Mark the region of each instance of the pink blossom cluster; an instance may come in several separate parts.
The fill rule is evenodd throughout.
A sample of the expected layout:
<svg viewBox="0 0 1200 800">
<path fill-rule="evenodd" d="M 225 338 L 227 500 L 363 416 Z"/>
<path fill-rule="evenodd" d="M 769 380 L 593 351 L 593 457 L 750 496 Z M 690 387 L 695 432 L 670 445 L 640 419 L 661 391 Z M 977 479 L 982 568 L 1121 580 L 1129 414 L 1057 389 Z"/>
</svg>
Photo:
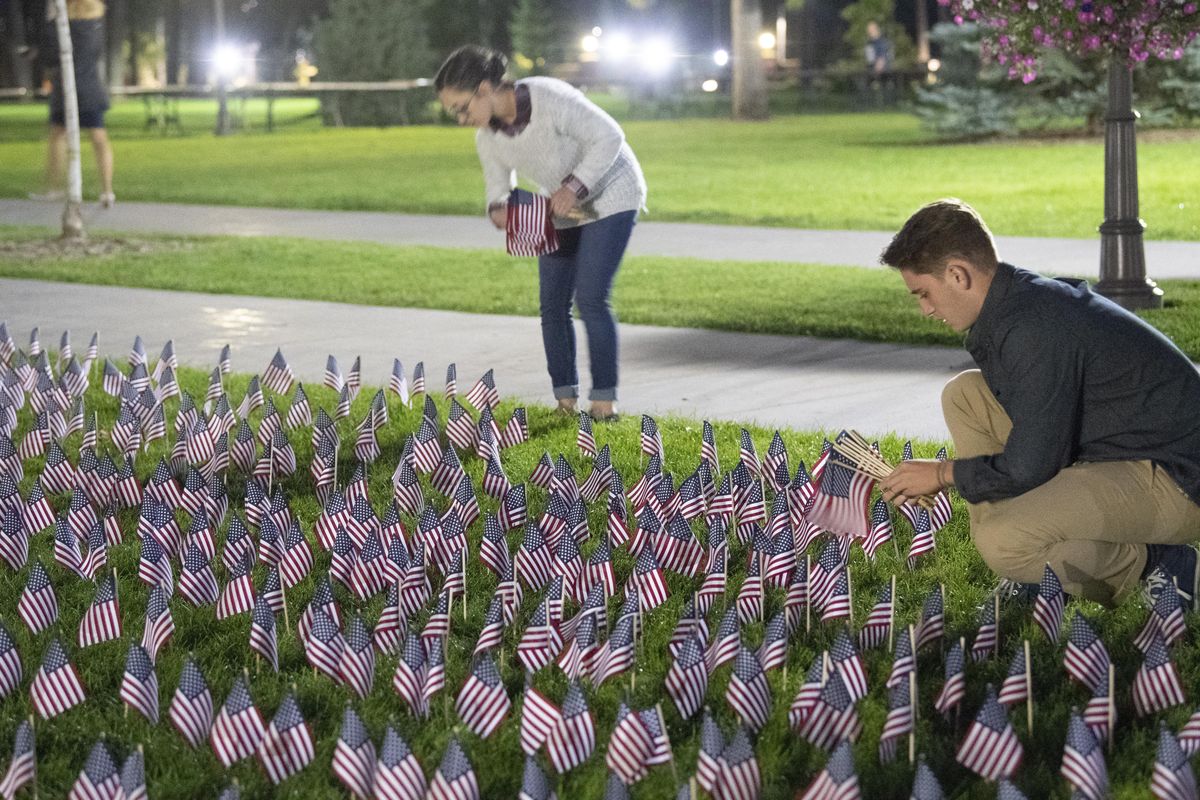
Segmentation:
<svg viewBox="0 0 1200 800">
<path fill-rule="evenodd" d="M 1131 66 L 1149 59 L 1178 60 L 1200 31 L 1199 0 L 937 0 L 949 8 L 956 24 L 977 23 L 986 30 L 984 55 L 1007 67 L 1009 77 L 1028 83 L 1036 79 L 1039 53 L 1044 48 L 1058 48 L 1078 54 L 1087 54 L 1102 50 L 1127 58 Z"/>
</svg>

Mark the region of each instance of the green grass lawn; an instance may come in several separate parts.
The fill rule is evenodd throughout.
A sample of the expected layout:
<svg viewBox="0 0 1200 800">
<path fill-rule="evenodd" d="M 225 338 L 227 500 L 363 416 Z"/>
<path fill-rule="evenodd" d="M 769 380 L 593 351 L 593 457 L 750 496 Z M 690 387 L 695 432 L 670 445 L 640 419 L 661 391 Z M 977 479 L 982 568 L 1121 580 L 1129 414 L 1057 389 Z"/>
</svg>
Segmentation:
<svg viewBox="0 0 1200 800">
<path fill-rule="evenodd" d="M 279 631 L 281 672 L 255 671 L 246 616 L 217 622 L 211 608 L 193 609 L 178 597 L 171 603 L 177 631 L 158 659 L 160 709 L 165 716 L 186 654 L 194 653 L 219 704 L 244 666 L 252 671 L 252 696 L 268 721 L 291 686 L 317 741 L 315 761 L 274 791 L 256 764 L 244 761 L 226 772 L 207 747 L 193 753 L 165 720 L 154 727 L 136 713 L 126 716 L 117 694 L 129 641 L 139 638 L 148 591 L 137 579 L 136 511 L 119 513 L 125 541 L 110 551 L 108 562 L 118 570 L 125 638 L 79 651 L 74 635 L 94 590 L 53 563 L 51 535 L 39 533 L 31 550 L 47 564 L 61 607 L 58 625 L 89 694 L 86 703 L 36 727 L 40 796 L 64 797 L 93 743 L 103 734 L 120 756 L 143 744 L 150 795 L 165 800 L 213 796 L 233 777 L 241 783 L 244 797 L 331 798 L 345 796 L 329 766 L 345 703 L 353 704 L 377 743 L 390 722 L 407 740 L 429 776 L 453 733 L 460 734 L 486 797 L 513 797 L 520 782 L 522 759 L 517 737 L 522 676 L 514 656 L 516 642 L 539 598 L 528 593 L 516 624 L 505 633 L 503 679 L 515 707 L 507 722 L 487 741 L 461 729 L 452 701 L 468 674 L 470 655 L 496 581 L 478 560 L 480 522 L 469 531 L 467 619 L 455 605 L 448 648 L 446 692 L 433 700 L 433 718 L 425 724 L 408 713 L 389 685 L 397 658 L 379 656 L 373 693 L 361 701 L 308 668 L 294 629 Z M 989 682 L 1000 683 L 1023 637 L 1032 640 L 1036 727 L 1026 733 L 1023 708 L 1011 713 L 1025 747 L 1025 763 L 1016 781 L 1032 797 L 1068 797 L 1057 773 L 1069 709 L 1088 698 L 1062 671 L 1062 645 L 1045 641 L 1025 611 L 1003 612 L 1000 659 L 970 665 L 963 720 L 942 720 L 931 709 L 941 685 L 942 659 L 935 647 L 920 655 L 918 745 L 952 797 L 991 798 L 995 791 L 956 765 L 952 755 Z M 699 721 L 682 719 L 661 687 L 670 662 L 665 647 L 693 581 L 671 573 L 667 604 L 647 614 L 634 687 L 626 675 L 585 691 L 596 722 L 597 755 L 557 782 L 559 797 L 599 797 L 605 780 L 603 753 L 621 699 L 642 708 L 661 702 L 676 763 L 655 768 L 633 791 L 634 798 L 665 798 L 696 769 Z M 854 619 L 859 625 L 881 589 L 896 575 L 898 624 L 915 622 L 924 597 L 938 582 L 946 585 L 948 636 L 970 638 L 976 626 L 976 606 L 985 599 L 993 580 L 969 541 L 964 507 L 956 499 L 954 520 L 938 537 L 937 551 L 909 571 L 901 558 L 912 533 L 896 514 L 897 550 L 885 546 L 872 564 L 856 549 L 852 556 Z M 1131 601 L 1109 614 L 1087 605 L 1117 664 L 1118 750 L 1108 758 L 1115 798 L 1147 797 L 1159 717 L 1176 730 L 1191 712 L 1185 705 L 1148 720 L 1135 721 L 1127 689 L 1142 659 L 1130 643 L 1146 614 Z M 769 673 L 773 712 L 756 745 L 766 799 L 783 800 L 808 783 L 827 758 L 787 728 L 787 708 L 808 667 L 832 641 L 837 628 L 816 624 L 793 637 L 786 668 Z M 865 653 L 870 692 L 858 707 L 865 729 L 855 751 L 864 797 L 907 798 L 913 769 L 905 762 L 880 767 L 875 753 L 888 702 L 883 682 L 892 657 L 882 650 Z M 29 567 L 17 572 L 0 568 L 0 607 L 21 655 L 26 678 L 21 690 L 0 701 L 0 752 L 7 752 L 17 722 L 29 713 L 27 687 L 53 632 L 32 636 L 13 612 Z M 524 482 L 543 452 L 562 453 L 581 479 L 591 470 L 575 447 L 575 422 L 538 407 L 528 409 L 532 440 L 504 452 L 503 463 L 511 479 Z M 378 433 L 383 455 L 367 469 L 372 503 L 382 515 L 403 439 L 415 430 L 420 414 L 388 396 L 390 420 Z M 298 474 L 279 482 L 310 540 L 318 509 L 307 473 L 310 431 L 306 428 L 289 433 L 301 466 Z M 678 482 L 695 468 L 701 428 L 695 420 L 660 419 L 668 469 Z M 614 463 L 630 486 L 640 473 L 639 420 L 629 418 L 595 429 L 598 445 L 611 445 Z M 373 390 L 363 391 L 341 429 L 343 481 L 352 468 L 353 423 L 364 418 Z M 735 720 L 723 697 L 732 667 L 725 665 L 711 679 L 706 699 L 728 733 Z M 821 433 L 782 431 L 794 469 L 799 458 L 810 464 L 820 449 Z M 716 603 L 711 626 L 743 580 L 748 552 L 732 538 L 727 599 Z M 1184 645 L 1173 654 L 1187 688 L 1200 682 L 1200 650 Z M 738 426 L 717 425 L 717 443 L 724 470 L 732 468 L 738 448 Z M 557 703 L 564 697 L 566 679 L 554 668 L 537 673 L 533 684 Z M 116 416 L 115 401 L 93 388 L 86 401 L 107 431 Z M 312 575 L 288 593 L 291 626 L 312 595 Z M 591 508 L 586 558 L 606 528 L 603 503 Z M 168 447 L 160 441 L 138 460 L 137 473 L 145 480 Z M 203 396 L 206 374 L 184 369 L 179 381 L 194 396 Z M 241 514 L 244 476 L 230 474 L 231 509 Z M 333 408 L 335 395 L 322 387 L 307 387 L 314 407 Z M 744 625 L 741 641 L 753 648 L 761 641 L 763 624 Z M 245 391 L 248 376 L 232 376 L 226 386 L 236 405 Z M 631 557 L 620 548 L 615 565 L 619 584 L 632 570 Z M 541 514 L 547 494 L 531 486 L 530 514 Z M 344 614 L 359 606 L 341 586 L 334 589 Z M 782 609 L 783 591 L 769 590 L 766 616 Z M 41 466 L 36 458 L 26 463 L 23 497 Z M 358 609 L 373 624 L 382 606 L 378 598 Z M 751 428 L 759 453 L 765 452 L 771 431 Z M 888 438 L 881 445 L 888 458 L 898 458 L 902 441 Z M 426 485 L 426 496 L 440 512 L 447 501 Z M 315 574 L 323 574 L 330 557 L 317 548 Z M 478 487 L 481 464 L 471 457 L 465 465 Z M 931 456 L 938 443 L 917 442 L 917 455 Z M 80 434 L 71 435 L 64 446 L 74 461 Z M 483 511 L 493 514 L 496 502 L 480 494 Z M 61 514 L 68 498 L 59 495 L 51 500 Z M 410 623 L 416 631 L 426 622 L 422 611 Z M 497 417 L 506 420 L 513 406 L 503 403 Z M 613 597 L 607 609 L 612 620 L 620 605 Z M 179 405 L 169 400 L 168 427 Z M 515 532 L 508 539 L 514 553 L 520 538 Z M 256 586 L 264 579 L 264 566 L 257 566 Z M 695 534 L 705 542 L 704 527 L 696 523 Z M 1199 632 L 1193 617 L 1188 636 Z M 219 581 L 227 578 L 217 559 Z"/>
<path fill-rule="evenodd" d="M 935 144 L 912 116 L 897 113 L 779 116 L 763 123 L 739 123 L 719 118 L 627 122 L 626 133 L 645 170 L 649 188 L 649 219 L 844 229 L 893 230 L 918 206 L 942 196 L 960 196 L 976 206 L 999 235 L 1090 237 L 1103 217 L 1103 143 L 1099 138 L 948 145 Z M 470 130 L 431 126 L 383 129 L 291 130 L 268 136 L 211 137 L 201 123 L 187 126 L 198 135 L 166 138 L 122 133 L 129 124 L 116 133 L 116 195 L 129 200 L 306 208 L 383 210 L 443 214 L 476 214 L 482 207 L 482 180 Z M 1139 149 L 1140 208 L 1151 238 L 1198 240 L 1200 231 L 1194 188 L 1200 181 L 1195 134 L 1186 131 L 1143 137 Z M 34 112 L 28 107 L 0 108 L 0 130 L 14 114 L 25 120 L 20 135 L 0 143 L 0 196 L 21 197 L 39 184 L 44 157 L 42 141 L 28 135 Z M 90 155 L 85 152 L 85 187 L 96 185 Z M 137 119 L 141 105 L 120 112 Z"/>
<path fill-rule="evenodd" d="M 364 304 L 534 316 L 538 313 L 536 270 L 531 260 L 514 259 L 496 250 L 476 251 L 262 238 L 145 239 L 163 246 L 148 253 L 89 257 L 85 269 L 77 258 L 28 258 L 4 247 L 46 235 L 26 229 L 0 228 L 0 276 L 229 294 L 248 294 Z M 657 325 L 914 344 L 961 345 L 961 338 L 943 325 L 922 316 L 897 275 L 891 270 L 770 263 L 717 262 L 666 257 L 629 257 L 620 270 L 615 285 L 615 307 L 623 322 Z M 1142 313 L 1192 357 L 1200 361 L 1200 281 L 1163 281 L 1168 308 Z"/>
</svg>

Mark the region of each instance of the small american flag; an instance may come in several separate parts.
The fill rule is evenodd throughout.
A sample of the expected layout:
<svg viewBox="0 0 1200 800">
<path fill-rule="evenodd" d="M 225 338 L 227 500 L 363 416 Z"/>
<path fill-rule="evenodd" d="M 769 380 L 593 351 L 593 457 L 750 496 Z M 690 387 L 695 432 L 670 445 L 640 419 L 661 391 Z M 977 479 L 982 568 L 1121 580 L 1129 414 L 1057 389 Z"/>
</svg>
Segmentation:
<svg viewBox="0 0 1200 800">
<path fill-rule="evenodd" d="M 708 708 L 706 708 L 701 726 L 696 775 L 697 781 L 702 788 L 710 793 L 715 792 L 720 780 L 720 758 L 725 748 L 725 737 Z"/>
<path fill-rule="evenodd" d="M 828 751 L 844 740 L 856 741 L 862 732 L 862 724 L 857 714 L 853 700 L 840 673 L 835 669 L 830 671 L 823 687 L 804 723 L 801 733 L 812 744 Z"/>
<path fill-rule="evenodd" d="M 495 385 L 494 370 L 488 369 L 466 394 L 465 399 L 476 408 L 482 410 L 485 406 L 494 410 L 499 403 L 499 395 Z"/>
<path fill-rule="evenodd" d="M 752 731 L 759 731 L 765 725 L 771 710 L 771 699 L 770 690 L 765 673 L 756 655 L 742 644 L 734 663 L 734 669 L 727 688 L 726 700 L 744 725 Z"/>
<path fill-rule="evenodd" d="M 859 646 L 864 649 L 871 649 L 882 647 L 888 640 L 892 629 L 894 614 L 894 600 L 890 583 L 881 590 L 879 598 L 868 614 L 862 628 L 859 632 Z"/>
<path fill-rule="evenodd" d="M 1010 706 L 1018 704 L 1028 699 L 1028 684 L 1031 679 L 1029 672 L 1031 666 L 1026 662 L 1025 651 L 1024 647 L 1018 647 L 1010 664 L 1007 675 L 1000 688 L 998 699 L 1001 705 Z"/>
<path fill-rule="evenodd" d="M 314 745 L 311 734 L 293 695 L 289 693 L 285 696 L 281 705 L 259 744 L 258 753 L 259 759 L 272 782 L 277 785 L 285 779 L 306 767 L 314 755 Z"/>
<path fill-rule="evenodd" d="M 21 788 L 33 781 L 36 775 L 36 758 L 34 730 L 30 720 L 22 720 L 16 730 L 12 758 L 3 779 L 0 783 L 0 795 L 11 800 Z"/>
<path fill-rule="evenodd" d="M 608 640 L 596 658 L 592 673 L 593 682 L 598 686 L 610 677 L 621 673 L 630 667 L 634 661 L 634 626 L 636 615 L 631 613 L 620 616 Z"/>
<path fill-rule="evenodd" d="M 911 795 L 911 800 L 944 800 L 945 795 L 941 785 L 933 771 L 928 766 L 922 756 L 918 762 Z"/>
<path fill-rule="evenodd" d="M 996 598 L 994 594 L 986 598 L 979 614 L 979 625 L 971 649 L 971 661 L 978 663 L 991 657 L 997 652 L 999 641 L 999 629 L 996 618 Z"/>
<path fill-rule="evenodd" d="M 1156 632 L 1147 650 L 1145 659 L 1134 679 L 1132 690 L 1133 704 L 1139 717 L 1179 705 L 1185 702 L 1185 697 L 1177 670 L 1171 659 L 1160 633 Z"/>
<path fill-rule="evenodd" d="M 849 741 L 843 741 L 833 752 L 825 766 L 799 800 L 858 800 L 861 796 L 857 775 L 854 768 L 853 747 Z"/>
<path fill-rule="evenodd" d="M 105 743 L 102 739 L 94 745 L 76 781 L 68 794 L 68 800 L 108 800 L 119 795 L 121 788 L 120 776 L 116 764 Z"/>
<path fill-rule="evenodd" d="M 989 684 L 986 690 L 986 699 L 956 753 L 957 761 L 986 780 L 995 781 L 1003 777 L 1010 777 L 1016 772 L 1023 755 L 1023 748 L 1007 718 L 1004 707 L 999 704 L 993 686 Z"/>
<path fill-rule="evenodd" d="M 688 719 L 695 715 L 703 705 L 708 686 L 709 670 L 705 663 L 703 646 L 694 632 L 680 649 L 666 675 L 664 685 L 683 718 Z"/>
<path fill-rule="evenodd" d="M 719 772 L 715 788 L 714 795 L 721 800 L 754 800 L 761 795 L 761 775 L 749 734 L 745 729 L 739 729 L 723 750 L 719 760 Z"/>
<path fill-rule="evenodd" d="M 199 747 L 209 735 L 213 720 L 213 697 L 205 680 L 194 660 L 189 657 L 185 662 L 181 673 L 180 680 L 169 711 L 169 717 L 176 728 L 186 741 L 194 748 Z"/>
<path fill-rule="evenodd" d="M 1169 589 L 1159 593 L 1146 622 L 1134 641 L 1135 645 L 1145 653 L 1156 631 L 1160 633 L 1165 645 L 1169 647 L 1181 638 L 1186 632 L 1183 609 L 1178 591 Z"/>
<path fill-rule="evenodd" d="M 844 627 L 838 631 L 837 636 L 830 650 L 830 654 L 833 665 L 840 674 L 853 701 L 857 701 L 867 695 L 867 679 L 861 655 L 856 650 L 852 638 Z"/>
<path fill-rule="evenodd" d="M 58 619 L 58 605 L 55 593 L 44 566 L 39 560 L 32 567 L 18 603 L 18 614 L 29 628 L 32 634 L 36 634 L 52 625 Z"/>
<path fill-rule="evenodd" d="M 788 653 L 788 634 L 785 613 L 781 611 L 775 614 L 765 625 L 762 643 L 757 654 L 764 670 L 776 669 L 783 666 L 786 662 Z"/>
<path fill-rule="evenodd" d="M 120 773 L 120 789 L 117 794 L 118 800 L 148 800 L 148 794 L 145 782 L 145 769 L 143 748 L 140 744 L 136 749 L 129 754 L 122 765 Z"/>
<path fill-rule="evenodd" d="M 344 710 L 341 730 L 335 746 L 332 764 L 333 772 L 343 784 L 356 798 L 367 798 L 372 796 L 376 759 L 375 748 L 367 731 L 361 720 L 348 704 Z"/>
<path fill-rule="evenodd" d="M 551 212 L 548 197 L 517 188 L 512 190 L 507 201 L 506 250 L 510 255 L 524 257 L 534 257 L 555 252 L 559 246 Z"/>
<path fill-rule="evenodd" d="M 965 659 L 963 649 L 959 642 L 955 642 L 947 652 L 945 662 L 945 680 L 942 688 L 935 702 L 935 709 L 940 713 L 948 717 L 961 703 L 966 693 Z"/>
<path fill-rule="evenodd" d="M 421 766 L 407 744 L 396 732 L 393 727 L 388 725 L 374 773 L 374 788 L 376 800 L 423 800 L 426 792 L 426 780 Z"/>
<path fill-rule="evenodd" d="M 526 756 L 521 788 L 518 793 L 517 800 L 556 800 L 556 796 L 546 775 L 535 757 Z"/>
<path fill-rule="evenodd" d="M 4 625 L 0 622 L 0 697 L 6 697 L 20 685 L 23 677 L 23 669 L 21 659 L 12 635 Z"/>
<path fill-rule="evenodd" d="M 1195 775 L 1186 755 L 1175 738 L 1163 723 L 1160 728 L 1159 739 L 1150 787 L 1152 795 L 1160 800 L 1194 800 L 1199 794 Z"/>
<path fill-rule="evenodd" d="M 570 770 L 585 762 L 595 749 L 595 731 L 594 722 L 581 688 L 577 682 L 572 682 L 569 687 L 561 709 L 560 718 L 546 740 L 546 751 L 553 767 L 560 774 Z"/>
<path fill-rule="evenodd" d="M 375 661 L 375 651 L 370 630 L 360 616 L 356 615 L 348 619 L 339 666 L 339 674 L 343 682 L 353 690 L 360 698 L 365 697 L 370 693 L 374 681 Z"/>
<path fill-rule="evenodd" d="M 898 740 L 912 732 L 914 728 L 914 712 L 909 681 L 905 680 L 890 690 L 888 712 L 879 741 L 879 762 L 886 764 L 895 761 L 898 747 Z"/>
<path fill-rule="evenodd" d="M 717 627 L 716 634 L 707 651 L 705 657 L 708 672 L 712 673 L 721 665 L 734 659 L 740 647 L 740 627 L 736 607 L 727 607 Z"/>
<path fill-rule="evenodd" d="M 154 663 L 144 648 L 135 643 L 130 646 L 127 656 L 125 670 L 119 694 L 123 702 L 146 717 L 152 724 L 157 724 L 159 717 L 158 685 Z"/>
<path fill-rule="evenodd" d="M 1062 621 L 1065 602 L 1065 597 L 1062 586 L 1056 573 L 1047 562 L 1044 570 L 1033 612 L 1034 620 L 1042 630 L 1051 642 L 1056 642 Z"/>
<path fill-rule="evenodd" d="M 639 713 L 632 711 L 623 701 L 618 708 L 615 725 L 606 750 L 605 763 L 612 772 L 618 775 L 626 785 L 632 785 L 646 776 L 648 772 L 648 763 L 653 747 L 652 735 Z"/>
<path fill-rule="evenodd" d="M 480 795 L 476 775 L 457 738 L 451 738 L 440 764 L 429 787 L 427 796 L 428 800 L 479 800 Z"/>
<path fill-rule="evenodd" d="M 276 622 L 273 610 L 263 594 L 259 594 L 256 598 L 251 621 L 249 641 L 252 650 L 266 659 L 273 669 L 278 673 L 278 656 L 276 634 Z"/>
<path fill-rule="evenodd" d="M 34 676 L 30 691 L 31 698 L 35 709 L 44 720 L 58 715 L 84 701 L 85 693 L 76 669 L 70 661 L 60 640 L 56 636 L 49 644 L 38 672 Z"/>
<path fill-rule="evenodd" d="M 1069 723 L 1064 747 L 1060 773 L 1085 800 L 1102 800 L 1108 796 L 1109 783 L 1103 750 L 1095 736 L 1078 713 L 1073 710 Z"/>
<path fill-rule="evenodd" d="M 457 698 L 455 706 L 457 713 L 469 730 L 481 737 L 488 738 L 504 720 L 511 706 L 498 669 L 490 654 L 485 652 L 476 657 L 474 666 Z"/>
<path fill-rule="evenodd" d="M 939 641 L 943 637 L 945 624 L 944 609 L 944 588 L 940 585 L 931 590 L 924 602 L 921 619 L 919 623 L 915 641 L 913 645 L 915 651 L 919 651 L 929 644 Z"/>
</svg>

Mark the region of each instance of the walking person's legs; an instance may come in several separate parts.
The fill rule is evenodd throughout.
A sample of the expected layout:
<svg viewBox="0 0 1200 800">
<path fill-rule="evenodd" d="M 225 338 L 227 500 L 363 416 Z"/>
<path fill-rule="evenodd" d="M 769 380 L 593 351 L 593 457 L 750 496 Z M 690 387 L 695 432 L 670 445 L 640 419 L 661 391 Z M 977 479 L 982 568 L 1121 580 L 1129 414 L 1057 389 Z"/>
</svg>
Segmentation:
<svg viewBox="0 0 1200 800">
<path fill-rule="evenodd" d="M 112 148 L 105 127 L 92 127 L 89 131 L 101 185 L 99 199 L 102 206 L 110 207 L 116 199 L 113 190 L 113 183 L 114 161 Z"/>
</svg>

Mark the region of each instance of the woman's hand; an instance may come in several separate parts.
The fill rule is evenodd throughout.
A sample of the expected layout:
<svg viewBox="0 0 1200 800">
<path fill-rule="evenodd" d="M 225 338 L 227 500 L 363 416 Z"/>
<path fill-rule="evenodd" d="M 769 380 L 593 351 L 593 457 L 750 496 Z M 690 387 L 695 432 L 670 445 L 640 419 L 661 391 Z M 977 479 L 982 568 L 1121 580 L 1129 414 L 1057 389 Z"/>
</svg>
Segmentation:
<svg viewBox="0 0 1200 800">
<path fill-rule="evenodd" d="M 575 192 L 570 188 L 563 186 L 556 190 L 550 197 L 550 205 L 553 215 L 557 217 L 564 218 L 578 205 L 578 198 Z"/>
<path fill-rule="evenodd" d="M 507 223 L 507 209 L 506 205 L 500 205 L 493 208 L 489 211 L 489 217 L 493 225 L 498 229 L 505 230 Z"/>
<path fill-rule="evenodd" d="M 949 462 L 942 462 L 934 460 L 911 460 L 901 462 L 880 485 L 884 499 L 896 505 L 916 502 L 921 496 L 931 496 L 952 483 L 952 467 Z"/>
</svg>

